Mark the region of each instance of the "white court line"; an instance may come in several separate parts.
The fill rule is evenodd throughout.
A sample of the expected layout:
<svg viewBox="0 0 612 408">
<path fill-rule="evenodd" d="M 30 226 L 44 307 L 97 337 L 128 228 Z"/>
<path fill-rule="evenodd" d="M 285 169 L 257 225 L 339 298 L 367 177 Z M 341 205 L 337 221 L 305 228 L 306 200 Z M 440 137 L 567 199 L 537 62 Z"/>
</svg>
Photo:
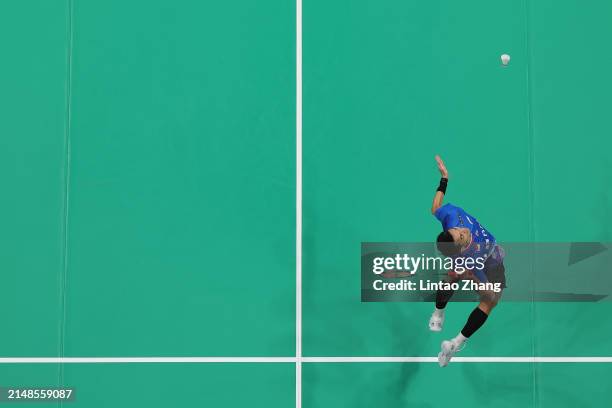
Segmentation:
<svg viewBox="0 0 612 408">
<path fill-rule="evenodd" d="M 116 363 L 127 364 L 150 363 L 303 363 L 437 363 L 437 357 L 406 356 L 408 357 L 4 357 L 0 358 L 0 364 L 99 364 Z M 451 363 L 612 363 L 612 357 L 602 356 L 600 357 L 454 357 Z"/>
<path fill-rule="evenodd" d="M 296 0 L 296 336 L 295 379 L 296 383 L 295 396 L 295 402 L 296 408 L 301 408 L 302 392 L 302 0 Z"/>
<path fill-rule="evenodd" d="M 453 357 L 450 363 L 612 363 L 612 357 Z M 308 363 L 387 363 L 438 363 L 437 357 L 303 357 L 302 360 Z"/>
<path fill-rule="evenodd" d="M 117 363 L 127 363 L 131 364 L 138 363 L 296 363 L 296 357 L 4 357 L 0 359 L 0 364 L 26 364 L 30 363 L 37 364 L 56 364 L 60 363 L 65 364 L 94 364 Z"/>
</svg>

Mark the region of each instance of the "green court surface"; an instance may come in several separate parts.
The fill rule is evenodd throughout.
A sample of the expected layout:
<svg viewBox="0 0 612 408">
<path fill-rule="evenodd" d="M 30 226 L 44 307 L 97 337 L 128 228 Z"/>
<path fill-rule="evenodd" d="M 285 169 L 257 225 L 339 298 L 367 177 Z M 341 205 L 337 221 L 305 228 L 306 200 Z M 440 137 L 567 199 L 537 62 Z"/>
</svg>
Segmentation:
<svg viewBox="0 0 612 408">
<path fill-rule="evenodd" d="M 74 401 L 64 403 L 64 406 L 102 407 L 169 406 L 200 406 L 235 407 L 246 406 L 269 407 L 285 407 L 295 404 L 295 371 L 293 365 L 268 363 L 264 364 L 152 364 L 117 365 L 113 364 L 70 364 L 65 366 L 64 383 L 69 383 L 76 389 Z M 22 365 L 0 366 L 0 375 L 4 383 L 9 379 L 22 385 L 38 386 L 43 383 L 49 386 L 57 383 L 58 366 L 53 364 L 33 365 Z M 58 404 L 37 402 L 31 404 L 23 403 L 9 404 L 19 406 L 52 406 Z"/>
<path fill-rule="evenodd" d="M 0 246 L 2 335 L 0 339 L 0 387 L 76 387 L 75 402 L 20 404 L 16 406 L 133 407 L 204 406 L 227 407 L 551 407 L 608 406 L 610 397 L 603 391 L 612 384 L 611 303 L 502 303 L 460 355 L 483 361 L 453 363 L 441 370 L 435 362 L 363 362 L 368 357 L 434 357 L 441 341 L 459 332 L 474 304 L 450 303 L 444 334 L 427 331 L 431 303 L 361 303 L 360 298 L 360 242 L 432 242 L 440 227 L 428 211 L 438 178 L 433 157 L 440 153 L 452 173 L 446 200 L 468 209 L 503 242 L 611 242 L 611 126 L 608 118 L 612 57 L 607 51 L 612 32 L 610 3 L 538 0 L 458 3 L 453 1 L 337 0 L 202 2 L 194 0 L 142 1 L 24 0 L 0 4 L 0 33 L 6 40 L 0 74 L 0 171 L 2 183 Z M 104 358 L 245 357 L 247 362 L 104 362 Z M 595 357 L 607 363 L 546 363 L 510 360 L 519 357 Z M 101 362 L 35 364 L 29 358 L 99 358 Z M 297 289 L 296 257 L 301 256 L 301 287 Z M 507 68 L 498 61 L 503 52 L 513 57 Z M 507 363 L 486 361 L 490 357 L 510 358 Z M 302 145 L 295 134 L 301 122 Z M 301 169 L 303 185 L 295 182 Z M 296 102 L 301 84 L 302 104 Z"/>
</svg>

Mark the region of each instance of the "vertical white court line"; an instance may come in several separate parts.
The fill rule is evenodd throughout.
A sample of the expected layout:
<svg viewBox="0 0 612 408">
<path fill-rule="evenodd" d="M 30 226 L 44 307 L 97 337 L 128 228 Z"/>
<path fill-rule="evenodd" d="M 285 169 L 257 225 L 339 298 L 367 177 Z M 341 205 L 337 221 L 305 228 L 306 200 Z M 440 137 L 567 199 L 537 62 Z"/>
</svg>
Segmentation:
<svg viewBox="0 0 612 408">
<path fill-rule="evenodd" d="M 301 408 L 302 402 L 302 0 L 296 0 L 296 361 L 295 366 L 296 370 L 295 374 L 296 378 L 296 408 Z"/>
<path fill-rule="evenodd" d="M 525 14 L 524 18 L 525 28 L 525 79 L 527 91 L 527 97 L 526 101 L 527 111 L 527 129 L 528 141 L 527 145 L 528 159 L 528 184 L 529 202 L 528 225 L 528 237 L 531 244 L 530 256 L 535 256 L 535 250 L 533 247 L 536 241 L 535 218 L 535 165 L 534 138 L 532 104 L 533 92 L 532 94 L 531 55 L 531 40 L 530 23 L 531 19 L 530 10 L 530 0 L 525 0 L 524 7 Z M 530 328 L 533 334 L 532 339 L 532 355 L 536 356 L 538 348 L 536 332 L 536 328 L 537 314 L 534 294 L 532 291 Z M 539 367 L 535 364 L 532 365 L 532 392 L 533 406 L 538 407 L 538 373 Z M 535 286 L 537 271 L 532 258 L 529 266 L 530 270 L 529 276 L 533 277 L 531 284 Z"/>
<path fill-rule="evenodd" d="M 61 275 L 59 279 L 60 287 L 60 312 L 59 335 L 59 357 L 65 356 L 65 341 L 67 310 L 67 283 L 69 251 L 69 228 L 68 224 L 70 204 L 71 158 L 71 131 L 72 109 L 71 103 L 72 95 L 73 42 L 74 33 L 73 20 L 73 0 L 67 1 L 67 16 L 66 14 L 67 31 L 66 68 L 67 72 L 65 88 L 66 107 L 64 137 L 65 158 L 64 173 L 64 195 L 63 199 L 62 250 L 63 250 Z M 59 383 L 63 385 L 64 371 L 64 367 L 60 364 L 58 373 Z"/>
</svg>

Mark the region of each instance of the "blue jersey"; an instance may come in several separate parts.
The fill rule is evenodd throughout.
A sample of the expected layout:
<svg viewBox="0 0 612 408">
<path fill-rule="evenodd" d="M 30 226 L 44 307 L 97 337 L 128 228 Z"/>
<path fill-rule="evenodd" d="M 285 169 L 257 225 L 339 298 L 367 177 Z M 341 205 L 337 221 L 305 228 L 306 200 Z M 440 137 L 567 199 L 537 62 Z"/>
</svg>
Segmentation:
<svg viewBox="0 0 612 408">
<path fill-rule="evenodd" d="M 434 216 L 441 222 L 444 231 L 454 228 L 467 228 L 471 234 L 472 240 L 469 246 L 461 252 L 461 257 L 465 257 L 476 258 L 480 257 L 486 260 L 492 255 L 492 260 L 499 261 L 503 260 L 503 253 L 498 249 L 495 237 L 478 222 L 477 219 L 470 215 L 461 208 L 450 204 L 445 204 L 436 210 Z"/>
</svg>

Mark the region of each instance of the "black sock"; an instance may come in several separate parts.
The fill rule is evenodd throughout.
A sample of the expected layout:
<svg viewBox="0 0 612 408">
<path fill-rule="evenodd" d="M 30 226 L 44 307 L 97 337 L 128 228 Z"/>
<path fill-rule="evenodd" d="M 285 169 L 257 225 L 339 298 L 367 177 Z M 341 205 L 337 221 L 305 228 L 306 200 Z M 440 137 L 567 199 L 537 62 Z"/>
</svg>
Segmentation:
<svg viewBox="0 0 612 408">
<path fill-rule="evenodd" d="M 438 290 L 436 293 L 436 308 L 439 309 L 444 309 L 452 296 L 454 292 L 454 290 Z"/>
<path fill-rule="evenodd" d="M 475 332 L 484 324 L 487 319 L 488 315 L 479 308 L 477 306 L 471 313 L 464 327 L 461 331 L 461 334 L 467 338 L 468 338 Z"/>
</svg>

